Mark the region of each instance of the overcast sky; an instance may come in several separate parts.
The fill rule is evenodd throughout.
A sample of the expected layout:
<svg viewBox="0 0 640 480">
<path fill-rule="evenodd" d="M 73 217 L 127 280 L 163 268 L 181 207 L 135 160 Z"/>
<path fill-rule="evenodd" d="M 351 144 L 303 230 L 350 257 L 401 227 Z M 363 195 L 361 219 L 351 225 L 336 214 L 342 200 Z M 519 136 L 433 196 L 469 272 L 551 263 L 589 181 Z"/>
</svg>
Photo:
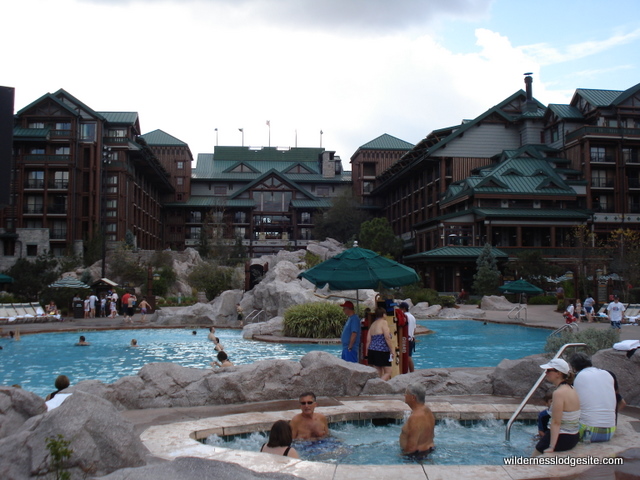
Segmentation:
<svg viewBox="0 0 640 480">
<path fill-rule="evenodd" d="M 385 133 L 415 144 L 433 129 L 454 125 L 480 114 L 524 86 L 523 72 L 534 72 L 533 95 L 543 103 L 568 103 L 576 88 L 624 90 L 640 82 L 640 0 L 627 0 L 405 0 L 5 0 L 0 6 L 1 84 L 16 88 L 15 111 L 47 93 L 63 88 L 97 111 L 138 111 L 143 134 L 159 128 L 189 144 L 193 155 L 213 152 L 218 128 L 218 145 L 241 145 L 243 127 L 245 146 L 267 146 L 270 120 L 271 146 L 317 147 L 322 146 L 339 154 L 348 170 L 350 157 L 359 146 Z"/>
</svg>

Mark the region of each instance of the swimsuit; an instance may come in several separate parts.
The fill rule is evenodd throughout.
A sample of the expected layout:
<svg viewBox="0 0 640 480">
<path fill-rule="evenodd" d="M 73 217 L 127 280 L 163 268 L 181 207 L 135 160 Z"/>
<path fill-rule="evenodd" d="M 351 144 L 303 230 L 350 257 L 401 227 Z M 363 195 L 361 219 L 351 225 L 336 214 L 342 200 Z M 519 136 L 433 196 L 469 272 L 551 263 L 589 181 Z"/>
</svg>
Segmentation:
<svg viewBox="0 0 640 480">
<path fill-rule="evenodd" d="M 283 456 L 288 456 L 288 454 L 291 448 L 291 446 L 287 447 L 283 454 Z M 261 447 L 260 452 L 263 452 L 264 447 L 268 445 L 267 444 L 263 444 Z"/>
<path fill-rule="evenodd" d="M 380 367 L 386 367 L 391 366 L 390 351 L 383 334 L 376 335 L 372 335 L 370 344 L 367 353 L 369 365 Z"/>
</svg>

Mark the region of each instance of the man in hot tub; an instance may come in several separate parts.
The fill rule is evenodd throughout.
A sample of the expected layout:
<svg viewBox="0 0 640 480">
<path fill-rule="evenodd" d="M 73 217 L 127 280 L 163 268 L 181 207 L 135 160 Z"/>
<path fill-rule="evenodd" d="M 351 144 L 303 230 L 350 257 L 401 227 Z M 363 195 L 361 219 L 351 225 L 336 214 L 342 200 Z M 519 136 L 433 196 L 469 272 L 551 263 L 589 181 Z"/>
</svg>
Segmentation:
<svg viewBox="0 0 640 480">
<path fill-rule="evenodd" d="M 400 446 L 404 454 L 414 456 L 422 456 L 427 455 L 435 449 L 434 440 L 434 434 L 435 418 L 431 410 L 425 404 L 426 388 L 421 383 L 413 383 L 406 388 L 405 395 L 405 403 L 408 404 L 412 411 L 409 417 L 403 427 L 400 436 Z"/>
<path fill-rule="evenodd" d="M 326 416 L 320 413 L 313 412 L 317 406 L 315 393 L 309 392 L 304 392 L 299 398 L 301 409 L 301 413 L 295 415 L 292 419 L 290 423 L 292 431 L 292 436 L 294 440 L 314 440 L 326 437 L 329 431 L 328 424 Z"/>
</svg>

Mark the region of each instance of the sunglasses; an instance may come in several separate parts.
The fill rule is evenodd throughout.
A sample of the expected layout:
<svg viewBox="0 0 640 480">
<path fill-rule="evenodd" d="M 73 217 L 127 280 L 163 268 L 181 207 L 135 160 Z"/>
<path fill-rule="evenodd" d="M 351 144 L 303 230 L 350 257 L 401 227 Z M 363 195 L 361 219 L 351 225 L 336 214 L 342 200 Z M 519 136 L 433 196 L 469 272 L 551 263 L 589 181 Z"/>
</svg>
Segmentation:
<svg viewBox="0 0 640 480">
<path fill-rule="evenodd" d="M 316 402 L 313 401 L 300 401 L 300 404 L 303 405 L 311 405 Z"/>
</svg>

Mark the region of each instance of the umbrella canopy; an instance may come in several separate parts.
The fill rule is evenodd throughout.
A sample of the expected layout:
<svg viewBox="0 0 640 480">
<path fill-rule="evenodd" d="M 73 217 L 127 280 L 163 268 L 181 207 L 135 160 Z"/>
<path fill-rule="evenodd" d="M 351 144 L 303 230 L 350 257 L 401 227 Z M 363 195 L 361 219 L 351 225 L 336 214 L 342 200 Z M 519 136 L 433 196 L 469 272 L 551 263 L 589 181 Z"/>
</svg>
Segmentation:
<svg viewBox="0 0 640 480">
<path fill-rule="evenodd" d="M 328 284 L 331 290 L 376 289 L 381 285 L 387 288 L 397 287 L 418 282 L 419 278 L 415 270 L 392 260 L 386 258 L 370 250 L 358 247 L 353 247 L 299 274 L 298 278 L 305 278 L 320 288 Z"/>
<path fill-rule="evenodd" d="M 13 278 L 9 276 L 4 274 L 0 274 L 0 284 L 11 283 L 15 282 Z"/>
<path fill-rule="evenodd" d="M 522 279 L 503 285 L 497 288 L 502 292 L 505 293 L 543 294 L 544 292 L 542 289 Z"/>
<path fill-rule="evenodd" d="M 50 288 L 66 288 L 83 289 L 87 289 L 91 288 L 90 286 L 73 277 L 68 276 L 64 277 L 49 285 Z"/>
</svg>

